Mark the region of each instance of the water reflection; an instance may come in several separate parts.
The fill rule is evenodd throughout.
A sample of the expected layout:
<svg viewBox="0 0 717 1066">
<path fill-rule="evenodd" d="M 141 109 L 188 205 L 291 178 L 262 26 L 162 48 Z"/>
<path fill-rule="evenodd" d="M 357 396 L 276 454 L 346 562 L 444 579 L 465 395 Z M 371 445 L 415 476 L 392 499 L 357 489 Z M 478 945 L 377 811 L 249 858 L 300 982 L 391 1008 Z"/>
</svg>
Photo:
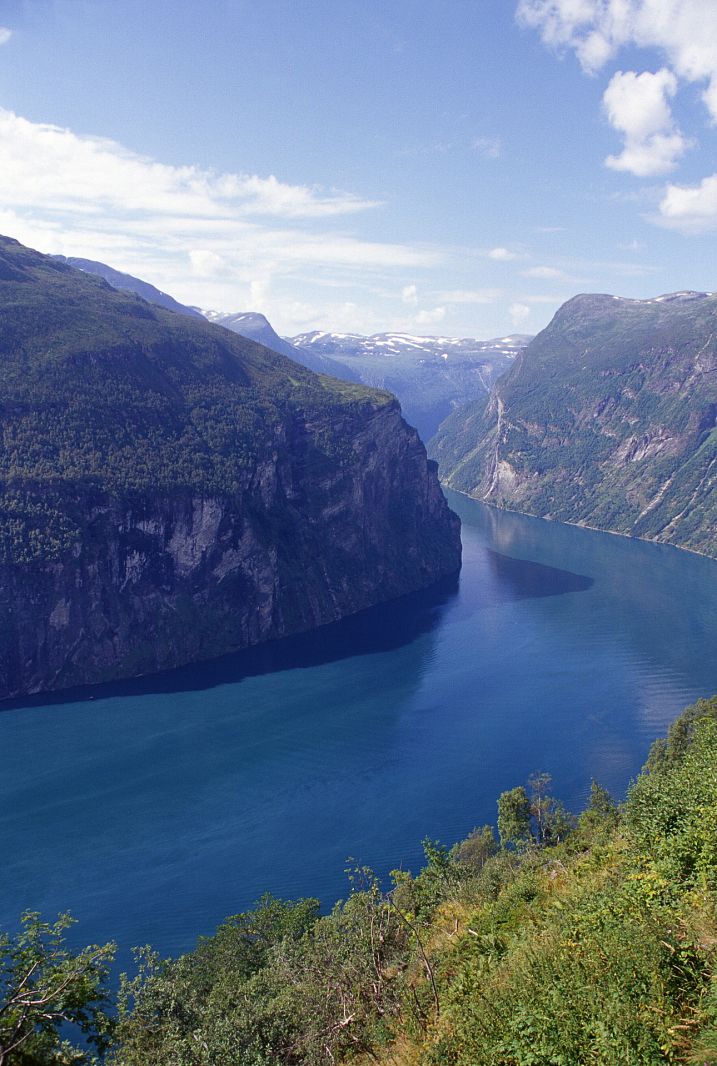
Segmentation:
<svg viewBox="0 0 717 1066">
<path fill-rule="evenodd" d="M 579 808 L 594 775 L 619 796 L 645 759 L 650 742 L 686 703 L 717 688 L 717 563 L 668 549 L 501 513 L 451 495 L 463 518 L 464 566 L 457 589 L 455 580 L 324 629 L 161 676 L 62 695 L 0 714 L 0 853 L 3 857 L 0 924 L 12 922 L 23 907 L 37 907 L 49 915 L 67 907 L 80 918 L 79 941 L 119 938 L 126 959 L 132 944 L 153 942 L 162 953 L 184 950 L 226 915 L 243 909 L 267 889 L 283 896 L 317 895 L 328 905 L 345 892 L 344 863 L 349 854 L 385 873 L 395 866 L 416 867 L 425 835 L 452 843 L 477 824 L 495 820 L 496 795 L 542 769 L 553 773 L 556 791 L 570 808 Z"/>
</svg>

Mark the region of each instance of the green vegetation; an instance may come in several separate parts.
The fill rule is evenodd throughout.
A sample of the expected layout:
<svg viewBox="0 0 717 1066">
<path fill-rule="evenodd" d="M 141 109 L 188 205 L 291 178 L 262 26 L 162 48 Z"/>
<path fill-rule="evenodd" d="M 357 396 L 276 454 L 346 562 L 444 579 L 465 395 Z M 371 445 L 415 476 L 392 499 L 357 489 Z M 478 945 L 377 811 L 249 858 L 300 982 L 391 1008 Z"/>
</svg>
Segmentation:
<svg viewBox="0 0 717 1066">
<path fill-rule="evenodd" d="M 497 383 L 490 403 L 473 403 L 452 413 L 429 446 L 448 485 L 499 506 L 647 538 L 655 538 L 717 556 L 717 480 L 717 296 L 649 302 L 622 300 L 607 296 L 579 296 L 568 302 L 516 360 L 510 371 Z"/>
<path fill-rule="evenodd" d="M 478 828 L 452 850 L 425 840 L 426 866 L 417 877 L 396 870 L 390 892 L 384 893 L 369 870 L 351 870 L 351 895 L 323 917 L 314 899 L 288 903 L 266 896 L 253 911 L 231 917 L 191 953 L 176 960 L 162 960 L 147 949 L 140 952 L 138 976 L 123 980 L 108 1062 L 115 1066 L 316 1066 L 334 1063 L 441 1066 L 603 1066 L 717 1062 L 717 696 L 689 707 L 651 752 L 645 768 L 620 809 L 594 781 L 587 809 L 575 821 L 550 794 L 550 778 L 542 774 L 499 797 L 500 846 L 491 827 Z M 90 1061 L 90 1051 L 73 1057 L 52 1040 L 32 1059 L 11 1051 L 2 1066 Z M 97 1030 L 101 1043 L 108 1031 L 103 1013 Z M 29 1017 L 37 1026 L 33 1040 L 44 1037 L 39 1017 Z M 0 1005 L 0 1043 L 8 1028 Z M 88 981 L 83 996 L 96 993 L 98 984 Z M 2 946 L 5 957 L 15 949 L 7 937 Z"/>
<path fill-rule="evenodd" d="M 87 1061 L 87 1056 L 64 1037 L 63 1027 L 72 1026 L 87 1037 L 87 1046 L 101 1055 L 108 1048 L 111 1023 L 106 1010 L 109 1000 L 106 985 L 109 964 L 112 960 L 115 945 L 91 946 L 77 953 L 69 950 L 65 942 L 65 932 L 72 923 L 68 915 L 61 915 L 54 924 L 42 922 L 38 914 L 29 912 L 22 916 L 21 931 L 14 937 L 0 933 L 0 1066 L 69 1066 Z"/>
<path fill-rule="evenodd" d="M 313 374 L 280 355 L 204 321 L 151 306 L 133 294 L 115 290 L 98 278 L 0 237 L 0 356 L 3 362 L 0 389 L 0 561 L 23 563 L 57 558 L 80 538 L 91 495 L 174 494 L 190 491 L 226 497 L 241 495 L 259 464 L 292 447 L 291 434 L 314 420 L 340 427 L 346 420 L 363 421 L 394 399 L 386 394 Z M 342 461 L 341 448 L 351 448 L 338 431 L 310 444 L 307 462 L 329 466 Z"/>
</svg>

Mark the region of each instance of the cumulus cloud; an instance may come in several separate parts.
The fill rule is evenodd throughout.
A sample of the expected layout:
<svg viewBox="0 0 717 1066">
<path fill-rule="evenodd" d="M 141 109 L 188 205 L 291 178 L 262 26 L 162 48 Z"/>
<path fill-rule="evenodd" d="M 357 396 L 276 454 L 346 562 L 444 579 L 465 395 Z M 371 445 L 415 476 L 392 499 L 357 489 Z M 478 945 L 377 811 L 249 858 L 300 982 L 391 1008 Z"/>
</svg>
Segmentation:
<svg viewBox="0 0 717 1066">
<path fill-rule="evenodd" d="M 531 313 L 530 307 L 523 303 L 515 302 L 509 308 L 509 314 L 513 325 L 517 327 L 525 324 Z"/>
<path fill-rule="evenodd" d="M 7 43 L 10 39 L 12 35 L 12 31 L 8 28 L 0 26 L 0 45 Z"/>
<path fill-rule="evenodd" d="M 519 254 L 504 247 L 495 247 L 487 253 L 490 258 L 499 261 L 512 261 L 520 258 Z"/>
<path fill-rule="evenodd" d="M 419 325 L 428 325 L 435 324 L 442 321 L 445 317 L 446 311 L 445 307 L 440 306 L 430 310 L 421 310 L 415 317 L 415 322 Z"/>
<path fill-rule="evenodd" d="M 659 222 L 666 227 L 676 229 L 685 233 L 699 233 L 717 229 L 717 174 L 713 174 L 696 185 L 685 185 L 669 184 L 659 207 Z"/>
<path fill-rule="evenodd" d="M 586 73 L 596 74 L 625 47 L 656 49 L 667 62 L 657 73 L 618 72 L 612 79 L 603 100 L 610 121 L 625 137 L 623 152 L 607 157 L 607 166 L 643 177 L 669 171 L 691 143 L 675 125 L 668 102 L 677 90 L 679 81 L 702 85 L 702 99 L 713 123 L 717 123 L 717 3 L 707 0 L 520 0 L 517 10 L 518 23 L 537 30 L 546 44 L 558 50 L 572 49 Z M 666 223 L 674 223 L 677 217 L 687 219 L 686 199 L 698 207 L 689 225 L 699 226 L 698 217 L 709 198 L 709 178 L 706 191 L 697 186 L 687 195 L 668 189 L 660 216 Z"/>
<path fill-rule="evenodd" d="M 402 301 L 406 304 L 414 306 L 417 304 L 417 287 L 414 283 L 403 287 L 401 291 L 401 295 Z"/>
<path fill-rule="evenodd" d="M 520 0 L 517 12 L 518 21 L 525 26 L 537 29 L 545 43 L 554 48 L 573 48 L 585 72 L 596 73 L 625 46 L 656 48 L 667 58 L 669 65 L 678 77 L 690 82 L 706 82 L 703 98 L 713 118 L 717 121 L 717 6 L 709 0 Z"/>
<path fill-rule="evenodd" d="M 227 270 L 228 265 L 226 260 L 215 252 L 208 249 L 193 249 L 189 251 L 189 257 L 191 265 L 195 273 L 202 277 L 213 277 Z"/>
<path fill-rule="evenodd" d="M 663 68 L 655 73 L 645 72 L 638 74 L 633 71 L 617 72 L 612 78 L 603 96 L 604 110 L 612 126 L 624 135 L 624 148 L 620 155 L 607 157 L 606 164 L 613 169 L 627 171 L 641 177 L 663 173 L 674 168 L 678 159 L 690 144 L 677 128 L 672 116 L 669 100 L 677 91 L 677 78 L 670 70 Z"/>
</svg>

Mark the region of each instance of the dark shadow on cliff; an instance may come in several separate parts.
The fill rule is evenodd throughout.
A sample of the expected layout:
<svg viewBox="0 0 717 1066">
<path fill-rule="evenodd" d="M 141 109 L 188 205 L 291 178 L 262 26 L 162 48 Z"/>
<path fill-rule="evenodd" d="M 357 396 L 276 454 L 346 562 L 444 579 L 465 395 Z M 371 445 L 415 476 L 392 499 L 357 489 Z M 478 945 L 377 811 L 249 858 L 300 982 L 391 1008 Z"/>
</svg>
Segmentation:
<svg viewBox="0 0 717 1066">
<path fill-rule="evenodd" d="M 202 690 L 239 682 L 244 679 L 286 670 L 313 667 L 351 657 L 394 651 L 437 629 L 450 620 L 459 621 L 475 611 L 522 599 L 560 595 L 587 590 L 594 584 L 592 578 L 533 562 L 510 557 L 482 547 L 483 565 L 465 572 L 459 588 L 459 573 L 446 578 L 428 588 L 360 612 L 341 621 L 290 637 L 257 645 L 222 657 L 143 677 L 47 693 L 3 703 L 0 710 L 52 705 L 115 697 Z"/>
<path fill-rule="evenodd" d="M 425 589 L 359 612 L 342 620 L 307 632 L 257 645 L 217 658 L 142 677 L 45 693 L 2 703 L 0 711 L 23 707 L 44 706 L 114 697 L 202 690 L 239 682 L 243 679 L 286 670 L 314 667 L 349 657 L 393 651 L 440 627 L 447 610 L 457 597 L 460 575 L 456 573 Z"/>
</svg>

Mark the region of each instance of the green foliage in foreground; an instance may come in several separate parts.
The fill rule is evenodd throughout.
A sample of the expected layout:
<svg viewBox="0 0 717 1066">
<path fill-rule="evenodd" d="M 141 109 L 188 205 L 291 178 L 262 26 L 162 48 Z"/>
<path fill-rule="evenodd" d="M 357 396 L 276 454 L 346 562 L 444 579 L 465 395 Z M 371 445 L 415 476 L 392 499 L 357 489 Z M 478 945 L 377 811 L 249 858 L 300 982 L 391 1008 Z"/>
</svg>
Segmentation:
<svg viewBox="0 0 717 1066">
<path fill-rule="evenodd" d="M 107 1049 L 110 1020 L 105 1009 L 109 1001 L 106 986 L 108 967 L 114 955 L 114 945 L 92 946 L 74 954 L 65 944 L 65 932 L 73 921 L 66 915 L 61 915 L 54 924 L 44 923 L 36 912 L 23 914 L 21 931 L 14 937 L 0 932 L 0 1066 L 68 1066 L 93 1061 L 92 1047 L 100 1054 Z M 72 1025 L 87 1036 L 88 1051 L 80 1051 L 63 1037 L 63 1026 Z"/>
<path fill-rule="evenodd" d="M 642 1066 L 661 1063 L 717 1064 L 717 697 L 689 707 L 654 750 L 621 809 L 593 782 L 588 808 L 575 821 L 550 794 L 547 775 L 539 775 L 499 798 L 500 846 L 491 827 L 478 828 L 452 850 L 425 840 L 426 866 L 417 877 L 395 871 L 391 891 L 384 894 L 370 871 L 354 870 L 349 898 L 321 918 L 315 899 L 290 903 L 264 897 L 253 911 L 230 918 L 192 952 L 176 960 L 161 960 L 148 949 L 140 953 L 138 976 L 123 980 L 110 1063 L 114 1066 L 320 1066 L 333 1063 L 453 1066 Z M 51 1042 L 44 1058 L 7 1057 L 4 1065 L 72 1062 Z"/>
</svg>

